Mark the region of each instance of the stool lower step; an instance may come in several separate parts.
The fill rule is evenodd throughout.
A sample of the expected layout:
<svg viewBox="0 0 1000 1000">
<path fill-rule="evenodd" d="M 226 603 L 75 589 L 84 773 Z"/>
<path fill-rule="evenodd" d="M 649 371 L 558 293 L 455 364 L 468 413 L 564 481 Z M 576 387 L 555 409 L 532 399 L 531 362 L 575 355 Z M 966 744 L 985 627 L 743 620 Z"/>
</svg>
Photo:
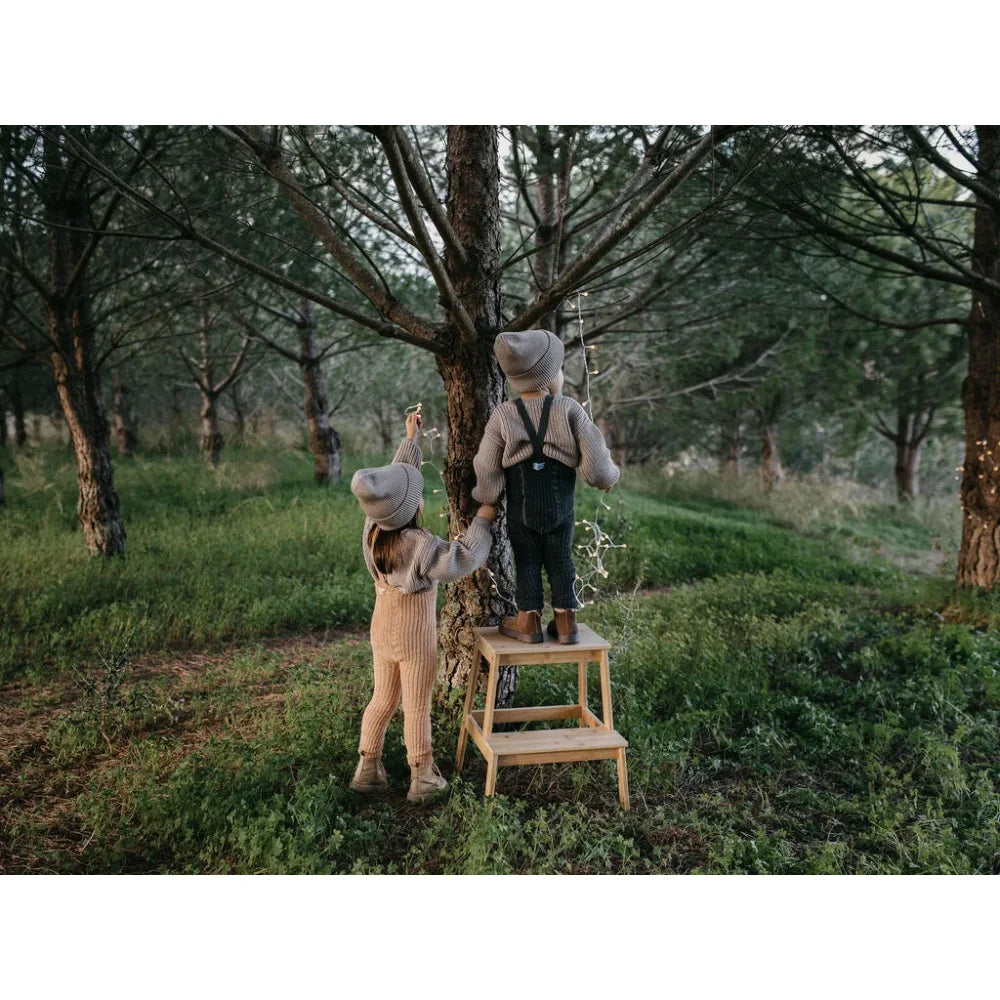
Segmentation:
<svg viewBox="0 0 1000 1000">
<path fill-rule="evenodd" d="M 497 756 L 501 765 L 521 763 L 525 764 L 577 760 L 614 758 L 629 743 L 616 731 L 589 727 L 584 729 L 550 729 L 534 731 L 505 733 L 493 733 L 485 739 L 490 748 Z"/>
</svg>

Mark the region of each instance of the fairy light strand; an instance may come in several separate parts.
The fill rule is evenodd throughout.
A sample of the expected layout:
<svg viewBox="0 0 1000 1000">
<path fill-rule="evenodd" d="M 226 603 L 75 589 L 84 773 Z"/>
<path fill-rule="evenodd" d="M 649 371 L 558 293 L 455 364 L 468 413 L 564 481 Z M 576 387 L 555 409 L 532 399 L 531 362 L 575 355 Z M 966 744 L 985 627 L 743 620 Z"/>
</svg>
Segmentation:
<svg viewBox="0 0 1000 1000">
<path fill-rule="evenodd" d="M 604 560 L 611 550 L 628 548 L 626 543 L 617 543 L 600 525 L 601 510 L 611 511 L 612 507 L 598 494 L 598 505 L 593 520 L 582 519 L 575 521 L 575 527 L 583 527 L 584 542 L 575 541 L 575 548 L 583 557 L 575 559 L 576 573 L 574 592 L 581 607 L 592 605 L 600 596 L 603 583 L 610 576 Z M 575 307 L 578 333 L 583 363 L 585 400 L 582 404 L 593 421 L 594 418 L 590 381 L 590 376 L 599 374 L 599 369 L 590 370 L 590 353 L 596 350 L 595 345 L 587 345 L 585 339 L 582 297 L 587 297 L 588 291 L 577 292 Z"/>
</svg>

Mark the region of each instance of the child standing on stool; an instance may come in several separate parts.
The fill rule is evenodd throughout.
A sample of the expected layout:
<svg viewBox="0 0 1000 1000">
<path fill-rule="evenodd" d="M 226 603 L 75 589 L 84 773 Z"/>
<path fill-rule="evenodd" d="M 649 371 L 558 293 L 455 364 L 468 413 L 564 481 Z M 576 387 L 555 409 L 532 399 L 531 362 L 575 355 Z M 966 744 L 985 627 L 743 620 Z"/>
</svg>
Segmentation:
<svg viewBox="0 0 1000 1000">
<path fill-rule="evenodd" d="M 438 583 L 455 581 L 484 565 L 492 545 L 491 526 L 496 510 L 490 505 L 481 506 L 461 541 L 447 542 L 418 525 L 423 506 L 422 493 L 421 452 L 414 438 L 423 421 L 417 412 L 406 419 L 406 435 L 390 466 L 357 470 L 350 485 L 366 516 L 362 540 L 365 563 L 375 583 L 376 599 L 371 625 L 371 639 L 374 661 L 374 693 L 362 719 L 358 766 L 350 787 L 366 793 L 388 785 L 381 758 L 388 723 L 402 699 L 404 718 L 404 740 L 411 777 L 408 799 L 417 802 L 448 786 L 432 759 L 430 709 L 437 662 L 436 596 Z"/>
<path fill-rule="evenodd" d="M 528 643 L 544 642 L 541 621 L 543 596 L 541 572 L 543 565 L 549 580 L 554 616 L 546 631 L 562 645 L 579 642 L 575 614 L 578 604 L 574 587 L 576 576 L 571 554 L 574 524 L 574 490 L 577 467 L 588 484 L 608 492 L 621 476 L 602 435 L 579 403 L 562 395 L 564 347 L 558 338 L 544 329 L 499 334 L 493 349 L 503 372 L 518 397 L 500 404 L 490 416 L 474 464 L 478 482 L 471 496 L 479 502 L 493 505 L 506 490 L 508 530 L 515 564 L 517 617 L 504 618 L 499 627 L 500 634 Z"/>
</svg>

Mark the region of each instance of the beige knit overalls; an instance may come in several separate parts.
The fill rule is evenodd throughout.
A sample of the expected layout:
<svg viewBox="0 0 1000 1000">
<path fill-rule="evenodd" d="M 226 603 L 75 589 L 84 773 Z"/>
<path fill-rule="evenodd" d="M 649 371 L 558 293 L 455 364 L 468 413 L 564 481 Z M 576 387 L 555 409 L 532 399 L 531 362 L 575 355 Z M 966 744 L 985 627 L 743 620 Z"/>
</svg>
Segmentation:
<svg viewBox="0 0 1000 1000">
<path fill-rule="evenodd" d="M 374 661 L 374 690 L 372 698 L 363 715 L 359 750 L 364 757 L 381 757 L 388 724 L 401 700 L 404 714 L 404 740 L 410 767 L 420 767 L 432 761 L 431 722 L 431 700 L 437 666 L 436 585 L 420 592 L 407 594 L 389 583 L 383 574 L 378 573 L 375 585 L 376 597 L 370 632 Z"/>
</svg>

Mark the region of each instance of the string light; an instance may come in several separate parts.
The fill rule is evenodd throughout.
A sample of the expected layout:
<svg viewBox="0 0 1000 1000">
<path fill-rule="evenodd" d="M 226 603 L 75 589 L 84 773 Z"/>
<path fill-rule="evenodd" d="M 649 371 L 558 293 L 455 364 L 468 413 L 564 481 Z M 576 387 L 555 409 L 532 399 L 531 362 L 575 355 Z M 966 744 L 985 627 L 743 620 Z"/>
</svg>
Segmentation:
<svg viewBox="0 0 1000 1000">
<path fill-rule="evenodd" d="M 627 548 L 626 543 L 616 543 L 601 527 L 599 521 L 601 510 L 611 511 L 611 507 L 599 496 L 599 504 L 593 520 L 582 519 L 575 522 L 576 527 L 583 527 L 587 537 L 583 544 L 578 543 L 575 548 L 584 555 L 577 565 L 574 592 L 581 607 L 593 604 L 600 594 L 600 588 L 604 580 L 608 579 L 609 573 L 605 565 L 605 559 L 610 550 Z M 593 407 L 590 388 L 590 376 L 599 374 L 598 367 L 591 371 L 588 353 L 596 350 L 596 346 L 586 344 L 584 336 L 584 323 L 581 296 L 586 297 L 588 292 L 578 292 L 575 305 L 585 380 L 586 401 L 582 403 L 593 421 Z"/>
</svg>

